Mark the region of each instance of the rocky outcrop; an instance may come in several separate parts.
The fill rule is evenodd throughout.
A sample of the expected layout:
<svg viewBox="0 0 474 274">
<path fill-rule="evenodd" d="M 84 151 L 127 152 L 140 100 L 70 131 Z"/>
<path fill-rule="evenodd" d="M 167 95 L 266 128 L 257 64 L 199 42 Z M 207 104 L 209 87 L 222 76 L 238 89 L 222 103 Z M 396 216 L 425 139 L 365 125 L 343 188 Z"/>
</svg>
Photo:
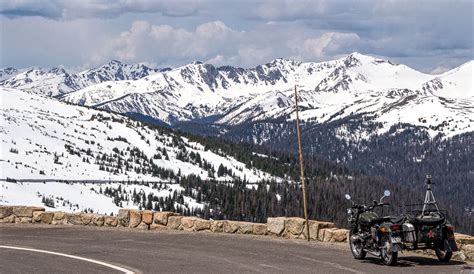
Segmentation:
<svg viewBox="0 0 474 274">
<path fill-rule="evenodd" d="M 226 233 L 243 234 L 264 235 L 296 239 L 307 239 L 306 220 L 302 218 L 292 217 L 268 217 L 267 224 L 225 220 L 207 220 L 196 217 L 181 216 L 173 212 L 155 212 L 150 210 L 120 209 L 117 216 L 112 216 L 87 213 L 71 213 L 47 211 L 43 208 L 22 206 L 0 206 L 0 223 L 38 224 L 98 226 L 111 227 L 123 227 L 144 230 L 162 231 L 169 230 L 180 230 L 198 232 L 206 231 L 216 233 Z M 310 239 L 325 242 L 348 242 L 349 230 L 337 228 L 334 223 L 312 220 L 308 220 Z M 454 259 L 465 261 L 474 261 L 474 236 L 455 234 L 456 240 L 460 251 L 454 254 Z M 424 252 L 428 255 L 434 255 L 431 253 Z"/>
</svg>

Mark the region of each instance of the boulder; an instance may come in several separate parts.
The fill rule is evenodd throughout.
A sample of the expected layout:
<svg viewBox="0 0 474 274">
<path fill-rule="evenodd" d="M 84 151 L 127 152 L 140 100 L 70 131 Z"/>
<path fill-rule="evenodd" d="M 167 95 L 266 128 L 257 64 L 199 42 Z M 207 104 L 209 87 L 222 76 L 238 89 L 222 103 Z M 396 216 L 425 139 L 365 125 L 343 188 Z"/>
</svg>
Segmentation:
<svg viewBox="0 0 474 274">
<path fill-rule="evenodd" d="M 458 244 L 474 244 L 474 236 L 467 235 L 463 234 L 455 233 L 455 239 Z"/>
<path fill-rule="evenodd" d="M 190 231 L 194 230 L 194 225 L 195 221 L 199 218 L 195 217 L 185 217 L 181 218 L 181 225 L 183 230 Z"/>
<path fill-rule="evenodd" d="M 198 218 L 194 223 L 194 230 L 197 231 L 209 230 L 211 227 L 211 221 Z"/>
<path fill-rule="evenodd" d="M 320 230 L 322 228 L 336 228 L 336 227 L 335 223 L 331 222 L 320 221 L 316 221 L 320 224 L 319 225 Z"/>
<path fill-rule="evenodd" d="M 182 229 L 181 224 L 181 219 L 184 217 L 180 216 L 169 216 L 167 219 L 167 227 L 171 229 L 181 230 Z"/>
<path fill-rule="evenodd" d="M 93 218 L 94 214 L 90 213 L 82 213 L 80 216 L 82 224 L 85 225 L 89 225 L 89 224 L 93 225 L 93 223 L 91 223 Z"/>
<path fill-rule="evenodd" d="M 54 212 L 53 220 L 61 220 L 65 219 L 66 215 L 66 213 L 65 212 L 57 211 L 58 212 Z"/>
<path fill-rule="evenodd" d="M 267 227 L 269 234 L 277 235 L 277 236 L 281 235 L 285 228 L 285 219 L 287 218 L 281 217 L 274 218 L 270 217 L 267 220 Z"/>
<path fill-rule="evenodd" d="M 13 207 L 11 206 L 0 206 L 0 219 L 2 219 L 9 216 L 13 214 Z"/>
<path fill-rule="evenodd" d="M 468 261 L 474 261 L 474 244 L 467 244 L 462 247 L 462 251 L 466 257 Z"/>
<path fill-rule="evenodd" d="M 303 231 L 303 230 L 305 227 L 305 219 L 301 218 L 287 218 L 285 222 L 285 226 L 288 233 L 295 236 L 299 236 Z"/>
<path fill-rule="evenodd" d="M 254 224 L 249 222 L 238 222 L 239 230 L 238 228 L 238 233 L 245 234 L 252 234 L 253 232 L 253 228 Z"/>
<path fill-rule="evenodd" d="M 14 215 L 9 215 L 11 216 L 8 216 L 2 219 L 0 219 L 0 223 L 15 223 L 15 219 L 18 218 Z"/>
<path fill-rule="evenodd" d="M 239 227 L 239 222 L 233 221 L 225 221 L 224 224 L 224 232 L 227 233 L 236 233 L 238 231 Z"/>
<path fill-rule="evenodd" d="M 105 219 L 104 215 L 96 214 L 94 214 L 92 218 L 92 222 L 90 222 L 97 226 L 103 226 L 105 221 Z"/>
<path fill-rule="evenodd" d="M 142 215 L 140 210 L 130 210 L 129 213 L 130 218 L 129 225 L 130 228 L 134 228 L 138 226 L 141 223 L 142 219 Z"/>
<path fill-rule="evenodd" d="M 143 222 L 141 222 L 137 227 L 136 225 L 136 229 L 143 230 L 149 230 L 149 224 L 147 224 Z"/>
<path fill-rule="evenodd" d="M 318 238 L 319 226 L 319 222 L 317 221 L 309 220 L 309 227 L 310 239 L 317 240 Z M 307 232 L 305 227 L 303 230 L 303 235 L 306 240 L 307 238 Z"/>
<path fill-rule="evenodd" d="M 349 230 L 345 229 L 337 229 L 335 230 L 334 230 L 331 241 L 336 242 L 345 242 L 347 239 L 349 234 Z"/>
<path fill-rule="evenodd" d="M 32 217 L 19 217 L 15 218 L 15 223 L 32 223 L 33 220 Z"/>
<path fill-rule="evenodd" d="M 107 226 L 112 227 L 116 227 L 118 224 L 118 218 L 114 216 L 105 216 L 104 219 L 104 225 Z"/>
<path fill-rule="evenodd" d="M 150 224 L 153 222 L 153 211 L 149 210 L 145 210 L 143 211 L 142 212 L 142 222 L 143 222 L 149 225 Z"/>
<path fill-rule="evenodd" d="M 157 224 L 164 225 L 166 226 L 168 222 L 168 218 L 171 216 L 179 216 L 179 214 L 173 212 L 169 212 L 163 211 L 165 212 L 154 212 L 153 217 L 153 223 Z"/>
<path fill-rule="evenodd" d="M 81 213 L 73 213 L 71 214 L 67 214 L 67 222 L 68 224 L 77 225 L 82 225 Z"/>
<path fill-rule="evenodd" d="M 161 231 L 168 230 L 168 228 L 166 226 L 159 224 L 152 223 L 149 228 L 151 230 L 157 231 Z"/>
<path fill-rule="evenodd" d="M 254 224 L 253 227 L 253 232 L 251 232 L 255 235 L 265 235 L 267 232 L 267 225 L 265 224 Z"/>
<path fill-rule="evenodd" d="M 120 209 L 117 216 L 118 224 L 119 226 L 128 227 L 130 222 L 130 209 Z"/>
<path fill-rule="evenodd" d="M 212 232 L 219 233 L 224 231 L 224 222 L 226 221 L 213 221 L 211 222 L 211 226 L 210 228 Z"/>
<path fill-rule="evenodd" d="M 51 224 L 54 216 L 54 212 L 48 212 L 37 211 L 33 212 L 33 221 L 47 224 Z"/>
<path fill-rule="evenodd" d="M 338 229 L 336 228 L 326 228 L 319 230 L 324 232 L 323 235 L 322 239 L 318 239 L 321 241 L 326 242 L 331 242 L 333 238 L 334 234 L 334 232 Z"/>
<path fill-rule="evenodd" d="M 18 217 L 27 217 L 32 218 L 33 216 L 33 212 L 36 211 L 45 211 L 45 209 L 41 207 L 25 206 L 13 206 L 13 208 L 12 210 L 14 215 L 15 215 Z"/>
</svg>

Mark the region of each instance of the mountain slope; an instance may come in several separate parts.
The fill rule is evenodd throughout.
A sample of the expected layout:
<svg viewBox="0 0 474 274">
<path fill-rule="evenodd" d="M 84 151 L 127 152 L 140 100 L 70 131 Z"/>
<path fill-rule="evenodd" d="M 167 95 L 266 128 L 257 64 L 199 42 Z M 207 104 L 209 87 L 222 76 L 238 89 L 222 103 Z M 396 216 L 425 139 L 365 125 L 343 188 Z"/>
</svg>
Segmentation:
<svg viewBox="0 0 474 274">
<path fill-rule="evenodd" d="M 118 61 L 113 60 L 97 68 L 89 69 L 78 73 L 72 74 L 68 73 L 64 68 L 53 68 L 49 69 L 39 68 L 30 68 L 19 71 L 13 68 L 3 69 L 0 73 L 0 85 L 9 88 L 13 88 L 53 97 L 59 96 L 97 84 L 107 81 L 134 80 L 159 72 L 159 69 L 151 68 L 141 64 L 133 64 L 135 65 L 124 64 Z"/>
<path fill-rule="evenodd" d="M 389 61 L 368 56 L 356 52 L 338 60 L 320 63 L 302 63 L 281 59 L 250 69 L 243 69 L 226 66 L 217 68 L 211 65 L 196 62 L 182 67 L 144 77 L 135 81 L 112 81 L 90 86 L 69 94 L 62 99 L 68 102 L 95 107 L 122 113 L 134 113 L 150 117 L 171 125 L 178 123 L 209 120 L 222 125 L 233 125 L 270 119 L 293 119 L 294 84 L 298 83 L 303 119 L 324 123 L 354 115 L 361 114 L 372 120 L 383 124 L 381 130 L 363 135 L 367 137 L 372 134 L 385 132 L 393 125 L 400 122 L 425 127 L 433 136 L 440 133 L 450 136 L 472 131 L 474 101 L 472 81 L 473 62 L 469 62 L 458 68 L 438 76 L 421 73 L 403 65 L 394 64 Z"/>
<path fill-rule="evenodd" d="M 194 175 L 204 179 L 215 178 L 219 180 L 227 180 L 239 178 L 255 182 L 260 180 L 274 178 L 267 173 L 249 167 L 230 156 L 212 152 L 202 145 L 175 134 L 151 128 L 122 116 L 78 106 L 71 106 L 56 100 L 17 90 L 1 88 L 2 103 L 0 113 L 3 122 L 0 128 L 1 144 L 0 178 L 34 179 L 79 180 L 91 179 L 96 180 L 166 180 L 176 176 Z M 219 170 L 220 164 L 226 169 L 224 174 Z"/>
</svg>

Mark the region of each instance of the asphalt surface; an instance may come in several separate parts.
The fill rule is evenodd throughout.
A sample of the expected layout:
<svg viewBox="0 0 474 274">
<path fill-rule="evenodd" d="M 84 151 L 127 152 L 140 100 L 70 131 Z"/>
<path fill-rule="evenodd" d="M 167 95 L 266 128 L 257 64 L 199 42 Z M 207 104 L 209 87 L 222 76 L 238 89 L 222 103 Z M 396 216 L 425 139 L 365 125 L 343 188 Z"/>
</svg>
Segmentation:
<svg viewBox="0 0 474 274">
<path fill-rule="evenodd" d="M 282 239 L 249 235 L 220 234 L 201 232 L 197 233 L 173 231 L 160 232 L 86 227 L 0 224 L 0 273 L 121 273 L 120 271 L 92 262 L 34 251 L 7 249 L 3 246 L 11 246 L 56 252 L 91 259 L 121 267 L 137 273 L 252 273 L 256 272 L 267 273 L 464 273 L 474 273 L 472 266 L 459 262 L 453 261 L 447 264 L 440 263 L 435 259 L 426 257 L 400 254 L 398 266 L 391 267 L 382 265 L 378 258 L 368 256 L 366 260 L 354 260 L 346 244 L 333 244 Z"/>
</svg>

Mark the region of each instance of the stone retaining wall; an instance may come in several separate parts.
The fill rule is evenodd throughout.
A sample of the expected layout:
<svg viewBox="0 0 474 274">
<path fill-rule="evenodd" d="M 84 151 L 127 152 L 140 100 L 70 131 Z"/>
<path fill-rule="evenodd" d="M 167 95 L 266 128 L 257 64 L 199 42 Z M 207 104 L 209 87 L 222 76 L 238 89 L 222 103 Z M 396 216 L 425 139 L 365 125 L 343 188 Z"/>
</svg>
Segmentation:
<svg viewBox="0 0 474 274">
<path fill-rule="evenodd" d="M 147 210 L 120 209 L 117 216 L 104 215 L 87 213 L 73 213 L 46 211 L 42 207 L 20 206 L 0 206 L 0 223 L 37 223 L 57 225 L 75 225 L 117 227 L 124 227 L 142 230 L 179 230 L 200 232 L 227 233 L 262 235 L 295 239 L 307 239 L 305 219 L 294 217 L 284 217 L 268 218 L 267 224 L 235 221 L 217 220 L 210 221 L 195 217 L 186 217 L 173 212 L 158 212 Z M 347 242 L 349 230 L 337 228 L 334 223 L 309 220 L 310 239 L 325 242 Z M 455 258 L 461 260 L 474 261 L 474 237 L 468 235 L 456 234 L 456 239 L 461 250 L 455 254 Z"/>
</svg>

